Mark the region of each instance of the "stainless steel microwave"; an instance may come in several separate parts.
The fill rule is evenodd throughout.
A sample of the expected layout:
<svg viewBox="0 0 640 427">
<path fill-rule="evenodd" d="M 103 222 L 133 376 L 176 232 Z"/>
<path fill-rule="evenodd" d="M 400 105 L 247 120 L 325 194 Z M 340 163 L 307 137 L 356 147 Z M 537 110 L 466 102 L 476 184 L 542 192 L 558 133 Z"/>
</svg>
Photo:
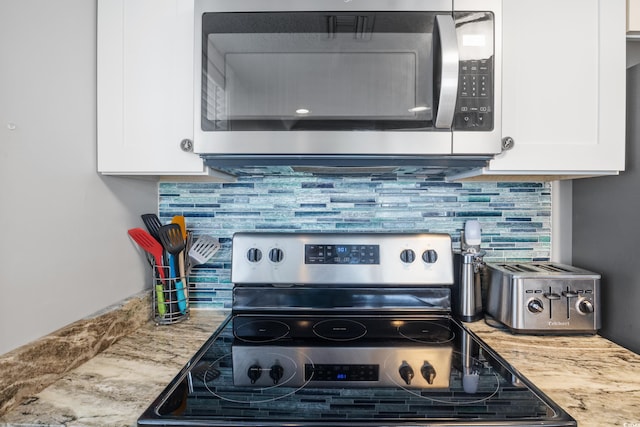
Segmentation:
<svg viewBox="0 0 640 427">
<path fill-rule="evenodd" d="M 239 158 L 246 162 L 280 159 L 344 159 L 435 158 L 463 156 L 491 156 L 501 150 L 501 0 L 195 0 L 195 120 L 194 150 L 216 167 L 217 163 Z"/>
</svg>

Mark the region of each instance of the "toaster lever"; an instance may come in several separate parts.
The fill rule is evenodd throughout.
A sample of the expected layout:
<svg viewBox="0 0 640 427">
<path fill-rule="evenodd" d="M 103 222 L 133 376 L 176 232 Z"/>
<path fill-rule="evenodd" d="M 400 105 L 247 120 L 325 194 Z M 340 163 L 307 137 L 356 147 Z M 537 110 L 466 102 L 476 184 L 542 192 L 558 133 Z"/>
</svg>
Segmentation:
<svg viewBox="0 0 640 427">
<path fill-rule="evenodd" d="M 549 287 L 549 292 L 547 292 L 543 293 L 543 296 L 548 299 L 550 303 L 549 305 L 549 318 L 553 320 L 553 313 L 552 309 L 553 305 L 552 306 L 551 302 L 555 300 L 559 300 L 561 297 L 558 293 L 554 292 Z"/>
<path fill-rule="evenodd" d="M 558 294 L 554 292 L 551 292 L 547 293 L 543 293 L 543 296 L 548 299 L 551 300 L 557 300 L 561 298 L 561 295 Z"/>
<path fill-rule="evenodd" d="M 574 291 L 572 291 L 567 287 L 566 291 L 562 291 L 562 296 L 566 298 L 566 318 L 569 319 L 571 314 L 571 298 L 576 298 L 578 297 L 578 293 Z"/>
</svg>

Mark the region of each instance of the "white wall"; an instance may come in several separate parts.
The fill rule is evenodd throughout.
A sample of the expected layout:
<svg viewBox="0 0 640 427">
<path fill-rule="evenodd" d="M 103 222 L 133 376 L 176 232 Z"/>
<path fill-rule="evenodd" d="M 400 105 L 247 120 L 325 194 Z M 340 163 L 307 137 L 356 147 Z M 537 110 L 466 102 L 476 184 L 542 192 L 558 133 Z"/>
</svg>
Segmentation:
<svg viewBox="0 0 640 427">
<path fill-rule="evenodd" d="M 0 0 L 0 355 L 137 293 L 148 286 L 147 264 L 125 233 L 128 228 L 142 225 L 139 214 L 157 209 L 157 188 L 155 182 L 113 177 L 101 177 L 96 171 L 96 0 Z"/>
</svg>

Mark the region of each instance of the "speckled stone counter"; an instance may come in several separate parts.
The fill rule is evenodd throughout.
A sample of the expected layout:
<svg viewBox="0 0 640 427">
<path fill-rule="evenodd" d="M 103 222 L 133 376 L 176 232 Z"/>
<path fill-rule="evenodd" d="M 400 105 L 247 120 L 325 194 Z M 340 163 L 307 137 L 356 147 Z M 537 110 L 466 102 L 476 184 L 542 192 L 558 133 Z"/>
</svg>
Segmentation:
<svg viewBox="0 0 640 427">
<path fill-rule="evenodd" d="M 150 292 L 143 292 L 95 314 L 66 326 L 44 337 L 0 356 L 0 415 L 24 400 L 28 396 L 38 392 L 57 381 L 64 375 L 92 358 L 121 338 L 130 334 L 148 321 L 150 317 Z"/>
<path fill-rule="evenodd" d="M 488 326 L 483 320 L 466 325 L 513 366 L 577 420 L 579 426 L 603 427 L 607 426 L 640 427 L 640 356 L 599 336 L 537 336 L 515 335 Z"/>
<path fill-rule="evenodd" d="M 58 381 L 41 392 L 31 396 L 0 419 L 0 426 L 135 426 L 137 418 L 150 404 L 223 320 L 227 313 L 207 311 L 193 311 L 190 319 L 179 324 L 168 326 L 157 326 L 149 322 L 82 365 L 67 373 Z M 517 336 L 489 327 L 483 321 L 467 325 L 530 380 L 577 419 L 580 427 L 598 427 L 609 426 L 640 427 L 640 356 L 599 337 L 553 337 Z"/>
<path fill-rule="evenodd" d="M 65 374 L 62 378 L 39 393 L 29 396 L 20 404 L 0 418 L 0 426 L 135 426 L 138 417 L 160 393 L 224 319 L 226 314 L 221 312 L 192 310 L 190 319 L 171 325 L 158 326 L 149 321 L 132 333 L 124 337 L 90 360 Z"/>
</svg>

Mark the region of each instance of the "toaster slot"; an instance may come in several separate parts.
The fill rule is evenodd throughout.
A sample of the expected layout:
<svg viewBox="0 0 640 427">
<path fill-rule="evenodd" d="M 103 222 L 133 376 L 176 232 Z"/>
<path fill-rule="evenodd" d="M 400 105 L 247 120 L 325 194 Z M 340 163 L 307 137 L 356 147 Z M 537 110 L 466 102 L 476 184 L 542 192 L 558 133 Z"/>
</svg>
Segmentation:
<svg viewBox="0 0 640 427">
<path fill-rule="evenodd" d="M 573 271 L 571 270 L 563 267 L 559 265 L 553 264 L 533 264 L 533 266 L 541 270 L 554 273 L 568 273 Z"/>
<path fill-rule="evenodd" d="M 539 271 L 531 266 L 523 264 L 500 264 L 499 266 L 510 272 L 517 273 L 532 272 L 536 272 Z"/>
</svg>

